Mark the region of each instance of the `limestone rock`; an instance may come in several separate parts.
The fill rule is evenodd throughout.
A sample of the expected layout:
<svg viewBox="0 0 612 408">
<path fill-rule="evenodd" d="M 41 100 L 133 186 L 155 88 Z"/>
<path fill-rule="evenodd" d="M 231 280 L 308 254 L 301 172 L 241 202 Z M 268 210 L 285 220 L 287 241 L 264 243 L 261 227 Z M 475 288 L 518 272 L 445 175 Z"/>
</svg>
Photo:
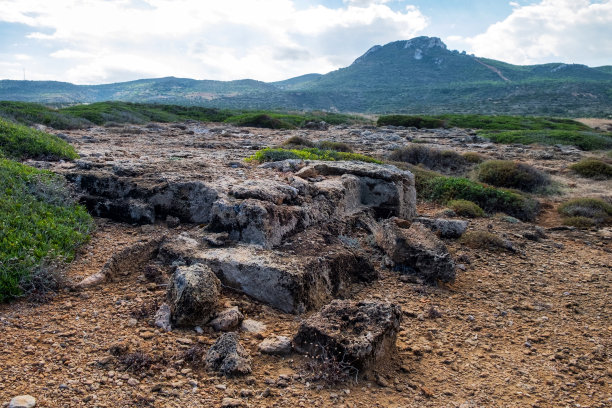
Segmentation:
<svg viewBox="0 0 612 408">
<path fill-rule="evenodd" d="M 168 300 L 171 312 L 171 321 L 173 325 L 180 326 L 192 326 L 205 324 L 214 316 L 217 307 L 221 284 L 219 280 L 207 265 L 197 264 L 193 264 L 195 265 L 178 267 L 171 278 L 168 290 Z"/>
<path fill-rule="evenodd" d="M 250 333 L 260 333 L 265 332 L 267 328 L 265 324 L 255 320 L 249 319 L 244 319 L 240 327 L 241 331 L 247 332 Z"/>
<path fill-rule="evenodd" d="M 154 322 L 155 326 L 160 328 L 166 331 L 172 331 L 171 322 L 171 311 L 169 306 L 167 303 L 163 303 L 157 311 L 154 317 Z"/>
<path fill-rule="evenodd" d="M 205 359 L 206 367 L 210 370 L 219 372 L 227 376 L 249 374 L 251 371 L 251 359 L 248 353 L 240 343 L 237 333 L 224 333 L 213 345 L 208 352 Z"/>
<path fill-rule="evenodd" d="M 264 354 L 281 355 L 286 355 L 291 353 L 292 348 L 291 341 L 288 337 L 282 336 L 275 336 L 267 338 L 258 345 L 258 350 Z"/>
<path fill-rule="evenodd" d="M 464 220 L 444 219 L 440 218 L 436 219 L 421 217 L 416 217 L 414 221 L 422 224 L 443 238 L 459 238 L 464 234 L 468 226 L 469 222 Z"/>
<path fill-rule="evenodd" d="M 293 346 L 297 351 L 313 356 L 332 355 L 352 365 L 362 373 L 369 370 L 389 356 L 394 349 L 397 335 L 400 328 L 402 314 L 399 306 L 389 303 L 369 301 L 358 302 L 349 300 L 334 300 L 320 311 L 303 322 L 293 340 Z"/>
<path fill-rule="evenodd" d="M 243 314 L 239 311 L 238 307 L 233 307 L 224 310 L 218 313 L 214 319 L 210 322 L 210 326 L 217 331 L 229 331 L 234 329 L 240 325 L 244 318 Z"/>
<path fill-rule="evenodd" d="M 29 395 L 23 395 L 15 397 L 9 402 L 8 408 L 32 408 L 36 406 L 36 399 L 33 397 Z"/>
</svg>

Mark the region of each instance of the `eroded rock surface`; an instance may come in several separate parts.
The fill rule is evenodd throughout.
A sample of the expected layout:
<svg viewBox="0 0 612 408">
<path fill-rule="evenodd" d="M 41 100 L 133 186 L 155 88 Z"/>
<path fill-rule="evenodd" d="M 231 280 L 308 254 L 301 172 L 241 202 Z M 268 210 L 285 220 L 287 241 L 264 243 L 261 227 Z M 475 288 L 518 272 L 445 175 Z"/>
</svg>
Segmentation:
<svg viewBox="0 0 612 408">
<path fill-rule="evenodd" d="M 195 264 L 191 266 L 182 266 L 177 268 L 171 278 L 168 290 L 168 298 L 171 314 L 171 323 L 178 326 L 194 326 L 207 323 L 216 313 L 221 284 L 219 280 L 207 265 Z"/>
<path fill-rule="evenodd" d="M 251 359 L 248 353 L 240 343 L 239 338 L 237 333 L 225 333 L 212 345 L 205 358 L 206 366 L 209 370 L 215 371 L 227 376 L 244 375 L 251 373 Z"/>
</svg>

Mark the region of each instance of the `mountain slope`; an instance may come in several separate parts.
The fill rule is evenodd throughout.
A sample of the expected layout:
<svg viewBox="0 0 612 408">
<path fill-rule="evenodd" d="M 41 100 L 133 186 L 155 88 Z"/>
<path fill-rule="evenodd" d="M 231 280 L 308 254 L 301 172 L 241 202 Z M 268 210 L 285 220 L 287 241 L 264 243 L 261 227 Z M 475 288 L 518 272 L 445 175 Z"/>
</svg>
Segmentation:
<svg viewBox="0 0 612 408">
<path fill-rule="evenodd" d="M 14 100 L 50 103 L 71 103 L 113 100 L 137 102 L 156 102 L 247 109 L 317 109 L 348 112 L 465 113 L 552 114 L 562 116 L 608 116 L 612 110 L 612 69 L 608 66 L 593 68 L 577 64 L 546 64 L 527 66 L 519 66 L 449 50 L 440 39 L 433 37 L 418 37 L 407 41 L 399 41 L 373 47 L 347 67 L 325 74 L 308 74 L 282 81 L 267 83 L 251 80 L 229 81 L 204 81 L 169 77 L 103 85 L 81 86 L 58 82 L 0 81 L 0 100 Z"/>
</svg>

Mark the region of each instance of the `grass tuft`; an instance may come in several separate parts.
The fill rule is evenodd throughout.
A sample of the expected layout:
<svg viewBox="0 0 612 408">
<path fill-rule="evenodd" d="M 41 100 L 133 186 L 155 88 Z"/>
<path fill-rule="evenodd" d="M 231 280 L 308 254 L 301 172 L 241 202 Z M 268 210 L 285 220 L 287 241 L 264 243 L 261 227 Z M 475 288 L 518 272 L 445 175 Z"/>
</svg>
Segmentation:
<svg viewBox="0 0 612 408">
<path fill-rule="evenodd" d="M 452 200 L 447 203 L 447 206 L 453 210 L 457 215 L 470 218 L 474 218 L 485 217 L 485 212 L 481 207 L 471 201 L 459 199 L 457 200 Z"/>
<path fill-rule="evenodd" d="M 331 150 L 324 150 L 316 148 L 291 149 L 275 148 L 267 148 L 258 151 L 253 155 L 245 160 L 250 161 L 256 161 L 261 163 L 265 162 L 278 161 L 289 159 L 316 160 L 333 161 L 360 161 L 372 163 L 382 164 L 382 162 L 371 157 L 355 153 L 340 152 Z"/>
<path fill-rule="evenodd" d="M 612 165 L 598 159 L 590 158 L 588 159 L 584 159 L 568 167 L 574 171 L 584 177 L 595 179 L 608 179 L 612 178 Z"/>
</svg>

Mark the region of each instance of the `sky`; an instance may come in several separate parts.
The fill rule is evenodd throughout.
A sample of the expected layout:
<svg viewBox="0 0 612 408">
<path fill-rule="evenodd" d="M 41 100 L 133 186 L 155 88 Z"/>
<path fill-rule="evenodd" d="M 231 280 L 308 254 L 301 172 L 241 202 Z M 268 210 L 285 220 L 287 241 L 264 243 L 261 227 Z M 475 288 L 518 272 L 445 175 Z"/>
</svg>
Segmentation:
<svg viewBox="0 0 612 408">
<path fill-rule="evenodd" d="M 249 78 L 264 81 L 277 81 L 309 73 L 325 73 L 348 65 L 374 45 L 421 36 L 439 36 L 449 48 L 516 64 L 532 64 L 552 62 L 579 63 L 591 66 L 612 65 L 612 0 L 322 0 L 316 1 L 294 0 L 0 0 L 0 79 L 56 80 L 82 84 L 98 84 L 168 76 L 202 79 L 229 80 Z"/>
</svg>

